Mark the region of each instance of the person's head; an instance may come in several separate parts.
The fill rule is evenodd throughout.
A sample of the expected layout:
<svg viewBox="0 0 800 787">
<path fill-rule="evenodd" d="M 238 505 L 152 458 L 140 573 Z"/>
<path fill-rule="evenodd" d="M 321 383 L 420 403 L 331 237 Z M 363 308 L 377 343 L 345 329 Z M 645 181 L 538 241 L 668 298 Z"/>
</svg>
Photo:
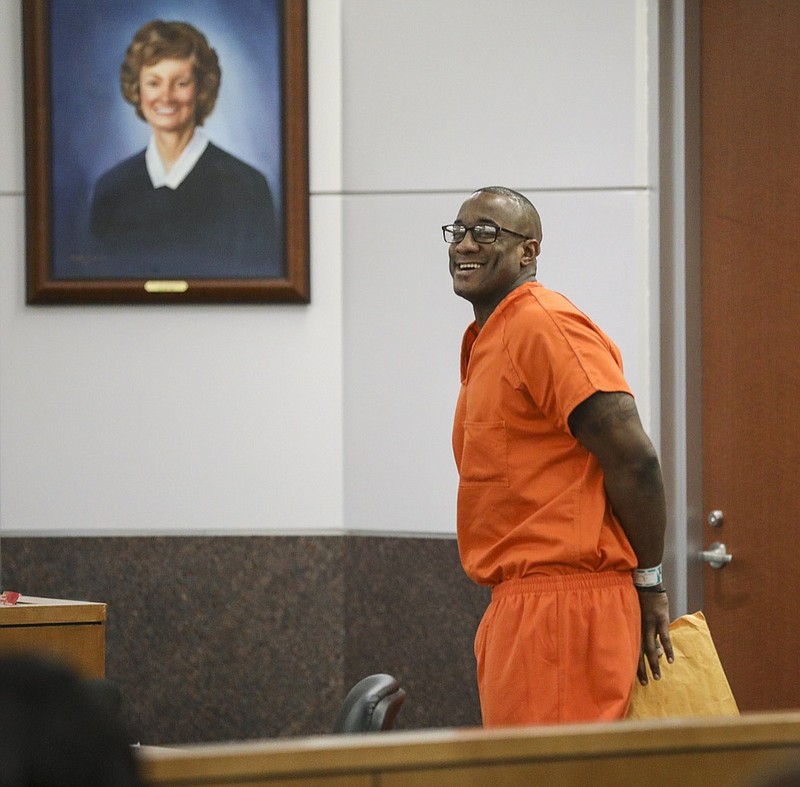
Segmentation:
<svg viewBox="0 0 800 787">
<path fill-rule="evenodd" d="M 472 194 L 462 205 L 453 224 L 443 228 L 445 240 L 449 242 L 449 264 L 455 293 L 472 303 L 478 324 L 482 325 L 503 298 L 522 283 L 536 279 L 537 258 L 542 238 L 541 222 L 537 210 L 526 197 L 508 188 L 494 186 L 480 189 Z"/>
<path fill-rule="evenodd" d="M 61 787 L 74 784 L 84 787 L 136 787 L 140 782 L 135 759 L 124 727 L 120 719 L 87 683 L 64 667 L 28 656 L 7 655 L 0 658 L 0 787 Z"/>
<path fill-rule="evenodd" d="M 218 95 L 221 79 L 221 71 L 217 55 L 201 32 L 186 22 L 153 20 L 142 26 L 134 36 L 120 70 L 120 85 L 123 97 L 135 107 L 138 116 L 155 128 L 173 129 L 179 127 L 202 125 L 213 110 Z"/>
</svg>

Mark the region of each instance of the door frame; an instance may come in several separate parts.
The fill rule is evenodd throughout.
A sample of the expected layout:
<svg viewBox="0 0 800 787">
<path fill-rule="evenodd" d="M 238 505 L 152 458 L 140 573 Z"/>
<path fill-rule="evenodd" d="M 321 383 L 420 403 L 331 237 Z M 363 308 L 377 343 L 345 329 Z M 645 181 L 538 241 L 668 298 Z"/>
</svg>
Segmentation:
<svg viewBox="0 0 800 787">
<path fill-rule="evenodd" d="M 703 550 L 705 519 L 703 501 L 702 386 L 701 130 L 700 69 L 701 0 L 657 0 L 659 50 L 657 83 L 659 172 L 660 310 L 660 386 L 661 456 L 668 503 L 668 524 L 665 566 L 673 618 L 703 608 L 703 563 L 698 554 Z"/>
</svg>

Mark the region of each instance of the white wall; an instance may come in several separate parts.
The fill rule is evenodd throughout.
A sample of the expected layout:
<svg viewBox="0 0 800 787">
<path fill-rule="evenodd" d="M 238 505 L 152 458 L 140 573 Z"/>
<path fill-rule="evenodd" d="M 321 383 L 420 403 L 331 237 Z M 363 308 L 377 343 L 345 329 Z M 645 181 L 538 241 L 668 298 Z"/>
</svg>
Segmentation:
<svg viewBox="0 0 800 787">
<path fill-rule="evenodd" d="M 458 387 L 458 357 L 462 332 L 471 318 L 470 306 L 453 295 L 439 226 L 453 220 L 466 194 L 483 185 L 505 185 L 524 191 L 541 210 L 544 232 L 538 279 L 565 294 L 597 320 L 619 345 L 646 424 L 654 428 L 658 335 L 656 258 L 651 249 L 651 220 L 655 197 L 649 141 L 653 115 L 648 85 L 655 85 L 649 53 L 656 46 L 648 34 L 649 4 L 639 0 L 501 0 L 488 4 L 482 0 L 344 0 L 343 5 L 343 79 L 345 512 L 349 528 L 379 531 L 453 532 L 456 479 L 450 444 L 452 410 Z"/>
<path fill-rule="evenodd" d="M 0 522 L 3 533 L 166 533 L 311 532 L 343 528 L 341 217 L 339 145 L 340 63 L 339 10 L 336 3 L 316 2 L 310 15 L 311 81 L 311 237 L 313 306 L 36 307 L 24 306 L 24 215 L 21 20 L 18 0 L 0 0 L 0 90 L 4 145 L 0 147 L 0 287 Z"/>
<path fill-rule="evenodd" d="M 21 23 L 18 0 L 0 0 L 0 217 L 0 529 L 3 534 L 290 533 L 359 532 L 453 534 L 455 478 L 449 440 L 461 332 L 471 318 L 469 306 L 452 295 L 439 226 L 453 219 L 466 193 L 481 185 L 500 184 L 524 190 L 540 208 L 545 228 L 539 278 L 588 310 L 619 344 L 646 422 L 655 427 L 658 297 L 651 240 L 655 177 L 649 166 L 652 86 L 647 0 L 495 0 L 309 0 L 312 303 L 308 306 L 32 307 L 24 305 L 24 208 Z"/>
</svg>

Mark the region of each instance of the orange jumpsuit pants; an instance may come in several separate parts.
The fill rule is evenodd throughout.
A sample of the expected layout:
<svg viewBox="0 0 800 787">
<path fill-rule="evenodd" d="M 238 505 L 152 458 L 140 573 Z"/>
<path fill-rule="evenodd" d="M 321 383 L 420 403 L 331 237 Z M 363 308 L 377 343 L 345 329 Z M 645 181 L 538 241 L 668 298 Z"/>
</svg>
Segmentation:
<svg viewBox="0 0 800 787">
<path fill-rule="evenodd" d="M 538 575 L 504 582 L 494 587 L 491 601 L 477 631 L 475 642 L 481 710 L 485 727 L 624 719 L 630 701 L 640 650 L 640 608 L 630 573 L 610 572 L 548 576 Z"/>
</svg>

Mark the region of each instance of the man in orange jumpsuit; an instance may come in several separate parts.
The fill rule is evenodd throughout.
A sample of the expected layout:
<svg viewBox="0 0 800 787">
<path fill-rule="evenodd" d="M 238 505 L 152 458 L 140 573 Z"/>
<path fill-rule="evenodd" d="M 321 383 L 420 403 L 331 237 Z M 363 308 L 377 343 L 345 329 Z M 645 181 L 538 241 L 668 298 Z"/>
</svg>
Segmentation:
<svg viewBox="0 0 800 787">
<path fill-rule="evenodd" d="M 461 388 L 454 421 L 453 446 L 460 477 L 458 500 L 458 543 L 464 570 L 475 582 L 492 587 L 492 599 L 474 640 L 483 725 L 492 726 L 618 719 L 626 715 L 635 677 L 647 684 L 647 664 L 655 680 L 660 678 L 659 656 L 674 658 L 669 638 L 669 603 L 661 581 L 666 511 L 660 466 L 654 447 L 644 432 L 631 391 L 623 375 L 619 351 L 609 338 L 569 301 L 535 281 L 542 233 L 539 214 L 524 196 L 504 187 L 477 190 L 464 202 L 454 223 L 443 227 L 455 293 L 473 303 L 475 318 L 463 337 L 461 360 Z"/>
</svg>

